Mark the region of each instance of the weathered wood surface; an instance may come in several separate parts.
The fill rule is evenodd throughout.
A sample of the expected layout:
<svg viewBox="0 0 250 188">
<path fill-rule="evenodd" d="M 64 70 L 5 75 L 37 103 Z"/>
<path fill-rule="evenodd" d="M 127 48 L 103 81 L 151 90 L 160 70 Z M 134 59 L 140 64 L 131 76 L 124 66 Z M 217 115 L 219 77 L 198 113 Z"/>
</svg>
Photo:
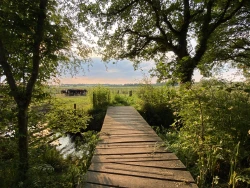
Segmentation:
<svg viewBox="0 0 250 188">
<path fill-rule="evenodd" d="M 198 188 L 194 180 L 181 161 L 176 156 L 176 155 L 166 150 L 162 145 L 162 141 L 147 123 L 133 107 L 109 107 L 108 109 L 100 135 L 100 140 L 96 148 L 95 153 L 92 159 L 92 163 L 87 172 L 85 187 L 90 188 L 121 187 L 142 188 L 162 188 L 179 187 L 187 188 L 193 187 Z"/>
</svg>

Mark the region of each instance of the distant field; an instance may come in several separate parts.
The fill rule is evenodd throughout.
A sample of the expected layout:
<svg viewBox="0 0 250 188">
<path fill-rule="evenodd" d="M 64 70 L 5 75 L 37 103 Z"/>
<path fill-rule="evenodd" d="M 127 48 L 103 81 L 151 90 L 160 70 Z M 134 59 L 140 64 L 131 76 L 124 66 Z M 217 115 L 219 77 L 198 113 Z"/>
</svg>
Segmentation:
<svg viewBox="0 0 250 188">
<path fill-rule="evenodd" d="M 118 93 L 121 94 L 127 94 L 130 92 L 128 91 L 136 92 L 138 90 L 139 86 L 135 87 L 136 86 L 126 86 L 112 87 L 102 86 L 102 87 L 110 89 L 111 93 L 114 94 Z M 77 86 L 79 87 L 73 86 L 69 86 L 67 87 L 52 87 L 50 88 L 50 92 L 53 94 L 60 94 L 61 92 L 61 90 L 74 89 L 86 89 L 90 94 L 94 88 L 95 87 L 91 87 Z"/>
<path fill-rule="evenodd" d="M 58 102 L 65 105 L 65 108 L 72 108 L 72 109 L 74 108 L 74 104 L 76 104 L 76 108 L 79 109 L 87 110 L 91 108 L 92 106 L 92 104 L 91 99 L 89 95 L 85 96 L 66 96 L 63 94 L 56 94 L 55 97 L 57 101 Z"/>
<path fill-rule="evenodd" d="M 52 87 L 50 88 L 50 92 L 55 99 L 61 104 L 65 105 L 65 108 L 74 108 L 74 104 L 76 104 L 77 109 L 82 109 L 87 110 L 91 108 L 92 108 L 92 101 L 93 89 L 96 87 L 85 87 L 81 86 L 75 87 L 72 86 L 68 87 Z M 126 105 L 131 104 L 131 105 L 136 103 L 137 101 L 137 92 L 139 88 L 139 86 L 135 87 L 136 86 L 129 86 L 109 87 L 105 87 L 101 86 L 104 88 L 108 88 L 110 90 L 111 98 L 111 103 L 112 101 L 114 105 L 122 105 L 122 102 L 126 104 Z M 86 96 L 66 96 L 65 94 L 61 94 L 61 90 L 66 90 L 69 89 L 87 89 L 88 92 Z M 132 92 L 132 96 L 128 95 Z"/>
</svg>

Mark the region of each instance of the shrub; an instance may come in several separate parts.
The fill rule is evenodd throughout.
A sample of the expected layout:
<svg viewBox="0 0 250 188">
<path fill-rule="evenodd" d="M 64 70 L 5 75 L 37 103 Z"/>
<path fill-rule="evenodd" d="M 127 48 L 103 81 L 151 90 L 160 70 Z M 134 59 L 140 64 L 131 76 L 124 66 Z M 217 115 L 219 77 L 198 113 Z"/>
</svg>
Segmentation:
<svg viewBox="0 0 250 188">
<path fill-rule="evenodd" d="M 196 179 L 199 187 L 247 187 L 250 183 L 250 127 L 250 102 L 249 87 L 243 83 L 230 83 L 218 80 L 206 80 L 191 87 L 181 86 L 180 88 L 168 87 L 154 87 L 151 85 L 145 85 L 141 87 L 138 94 L 141 101 L 141 106 L 140 111 L 149 124 L 158 126 L 157 130 L 159 135 L 164 138 L 168 149 L 174 151 L 177 155 L 188 168 Z"/>
<path fill-rule="evenodd" d="M 89 121 L 90 121 L 90 117 L 87 113 L 86 111 L 77 109 L 78 110 L 75 109 L 63 108 L 63 106 L 59 107 L 57 107 L 51 111 L 52 112 L 48 114 L 49 122 L 48 122 L 49 127 L 56 131 L 60 133 L 68 133 L 66 132 L 75 133 L 80 132 L 85 129 L 86 129 Z"/>
<path fill-rule="evenodd" d="M 154 87 L 151 85 L 145 85 L 141 86 L 138 92 L 138 97 L 141 99 L 139 112 L 151 126 L 156 126 L 168 128 L 174 121 L 174 116 L 171 107 L 171 103 L 176 92 L 174 88 L 168 87 L 167 86 L 163 87 Z"/>
<path fill-rule="evenodd" d="M 224 82 L 214 81 L 204 81 L 200 84 L 194 86 L 190 89 L 181 89 L 176 97 L 172 106 L 178 117 L 172 127 L 178 126 L 181 120 L 182 126 L 179 131 L 171 132 L 167 132 L 166 137 L 167 143 L 187 165 L 197 178 L 197 182 L 200 187 L 204 187 L 209 184 L 213 186 L 218 182 L 222 185 L 227 186 L 227 184 L 233 187 L 238 186 L 244 186 L 244 182 L 249 182 L 250 152 L 249 126 L 250 124 L 250 95 L 241 88 L 236 88 L 232 90 L 232 85 Z"/>
<path fill-rule="evenodd" d="M 110 90 L 108 88 L 104 88 L 104 87 L 99 86 L 93 89 L 93 91 L 92 100 L 93 108 L 103 108 L 107 107 L 110 103 Z"/>
</svg>

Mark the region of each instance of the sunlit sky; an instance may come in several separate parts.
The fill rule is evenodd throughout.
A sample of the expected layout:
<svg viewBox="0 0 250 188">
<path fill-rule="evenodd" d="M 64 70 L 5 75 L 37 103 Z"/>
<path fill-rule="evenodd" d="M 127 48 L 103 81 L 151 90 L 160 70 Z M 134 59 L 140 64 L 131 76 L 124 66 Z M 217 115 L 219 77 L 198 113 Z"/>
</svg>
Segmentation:
<svg viewBox="0 0 250 188">
<path fill-rule="evenodd" d="M 137 83 L 141 83 L 145 77 L 151 80 L 151 83 L 155 83 L 157 79 L 155 78 L 150 78 L 148 71 L 156 65 L 153 61 L 148 61 L 142 62 L 137 70 L 134 70 L 133 64 L 131 61 L 127 60 L 118 61 L 116 64 L 111 63 L 113 62 L 107 63 L 102 62 L 100 57 L 93 57 L 92 60 L 91 66 L 83 65 L 84 71 L 79 71 L 79 73 L 73 77 L 70 75 L 65 75 L 60 77 L 60 83 L 63 84 L 120 84 Z M 228 79 L 229 80 L 238 81 L 244 78 L 236 73 L 236 70 L 231 69 L 227 71 L 225 69 L 220 76 L 217 77 Z M 193 74 L 193 78 L 197 83 L 202 77 L 197 69 Z"/>
<path fill-rule="evenodd" d="M 132 61 L 126 60 L 117 61 L 117 63 L 110 62 L 108 63 L 103 62 L 100 57 L 93 57 L 92 60 L 91 65 L 83 65 L 84 71 L 80 71 L 77 75 L 73 77 L 70 75 L 65 76 L 60 78 L 62 84 L 115 84 L 138 83 L 145 77 L 149 77 L 149 75 L 148 71 L 154 66 L 154 62 L 142 62 L 137 70 L 134 69 Z M 157 78 L 153 78 L 152 81 L 155 82 Z"/>
</svg>

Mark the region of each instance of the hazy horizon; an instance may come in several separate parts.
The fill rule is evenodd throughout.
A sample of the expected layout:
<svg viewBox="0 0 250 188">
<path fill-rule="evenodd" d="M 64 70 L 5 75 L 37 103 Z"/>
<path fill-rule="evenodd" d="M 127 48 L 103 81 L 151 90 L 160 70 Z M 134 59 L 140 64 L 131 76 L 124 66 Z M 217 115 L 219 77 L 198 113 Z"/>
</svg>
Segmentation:
<svg viewBox="0 0 250 188">
<path fill-rule="evenodd" d="M 156 83 L 157 78 L 151 78 L 149 74 L 149 70 L 156 66 L 153 61 L 145 61 L 141 62 L 137 70 L 134 71 L 133 62 L 126 60 L 121 60 L 117 61 L 114 65 L 112 62 L 108 63 L 103 62 L 100 57 L 91 57 L 92 61 L 91 66 L 87 65 L 88 64 L 83 64 L 84 71 L 80 70 L 79 73 L 74 76 L 68 75 L 61 76 L 59 79 L 61 84 L 129 84 L 142 83 L 145 78 L 151 80 L 151 83 Z M 215 77 L 220 78 L 226 79 L 232 81 L 243 81 L 244 77 L 238 73 L 238 70 L 229 68 L 222 70 L 220 75 Z M 193 80 L 198 83 L 202 77 L 198 70 L 194 70 Z"/>
<path fill-rule="evenodd" d="M 133 62 L 126 60 L 121 60 L 114 64 L 112 62 L 108 63 L 103 62 L 100 57 L 92 57 L 92 65 L 83 64 L 84 71 L 80 71 L 79 73 L 74 76 L 68 75 L 61 76 L 59 79 L 61 84 L 130 84 L 141 83 L 146 78 L 152 81 L 150 82 L 155 84 L 158 78 L 151 78 L 149 74 L 149 70 L 156 66 L 153 61 L 145 61 L 141 62 L 137 70 L 134 71 Z M 202 77 L 196 69 L 193 78 L 195 81 L 199 81 Z"/>
</svg>

